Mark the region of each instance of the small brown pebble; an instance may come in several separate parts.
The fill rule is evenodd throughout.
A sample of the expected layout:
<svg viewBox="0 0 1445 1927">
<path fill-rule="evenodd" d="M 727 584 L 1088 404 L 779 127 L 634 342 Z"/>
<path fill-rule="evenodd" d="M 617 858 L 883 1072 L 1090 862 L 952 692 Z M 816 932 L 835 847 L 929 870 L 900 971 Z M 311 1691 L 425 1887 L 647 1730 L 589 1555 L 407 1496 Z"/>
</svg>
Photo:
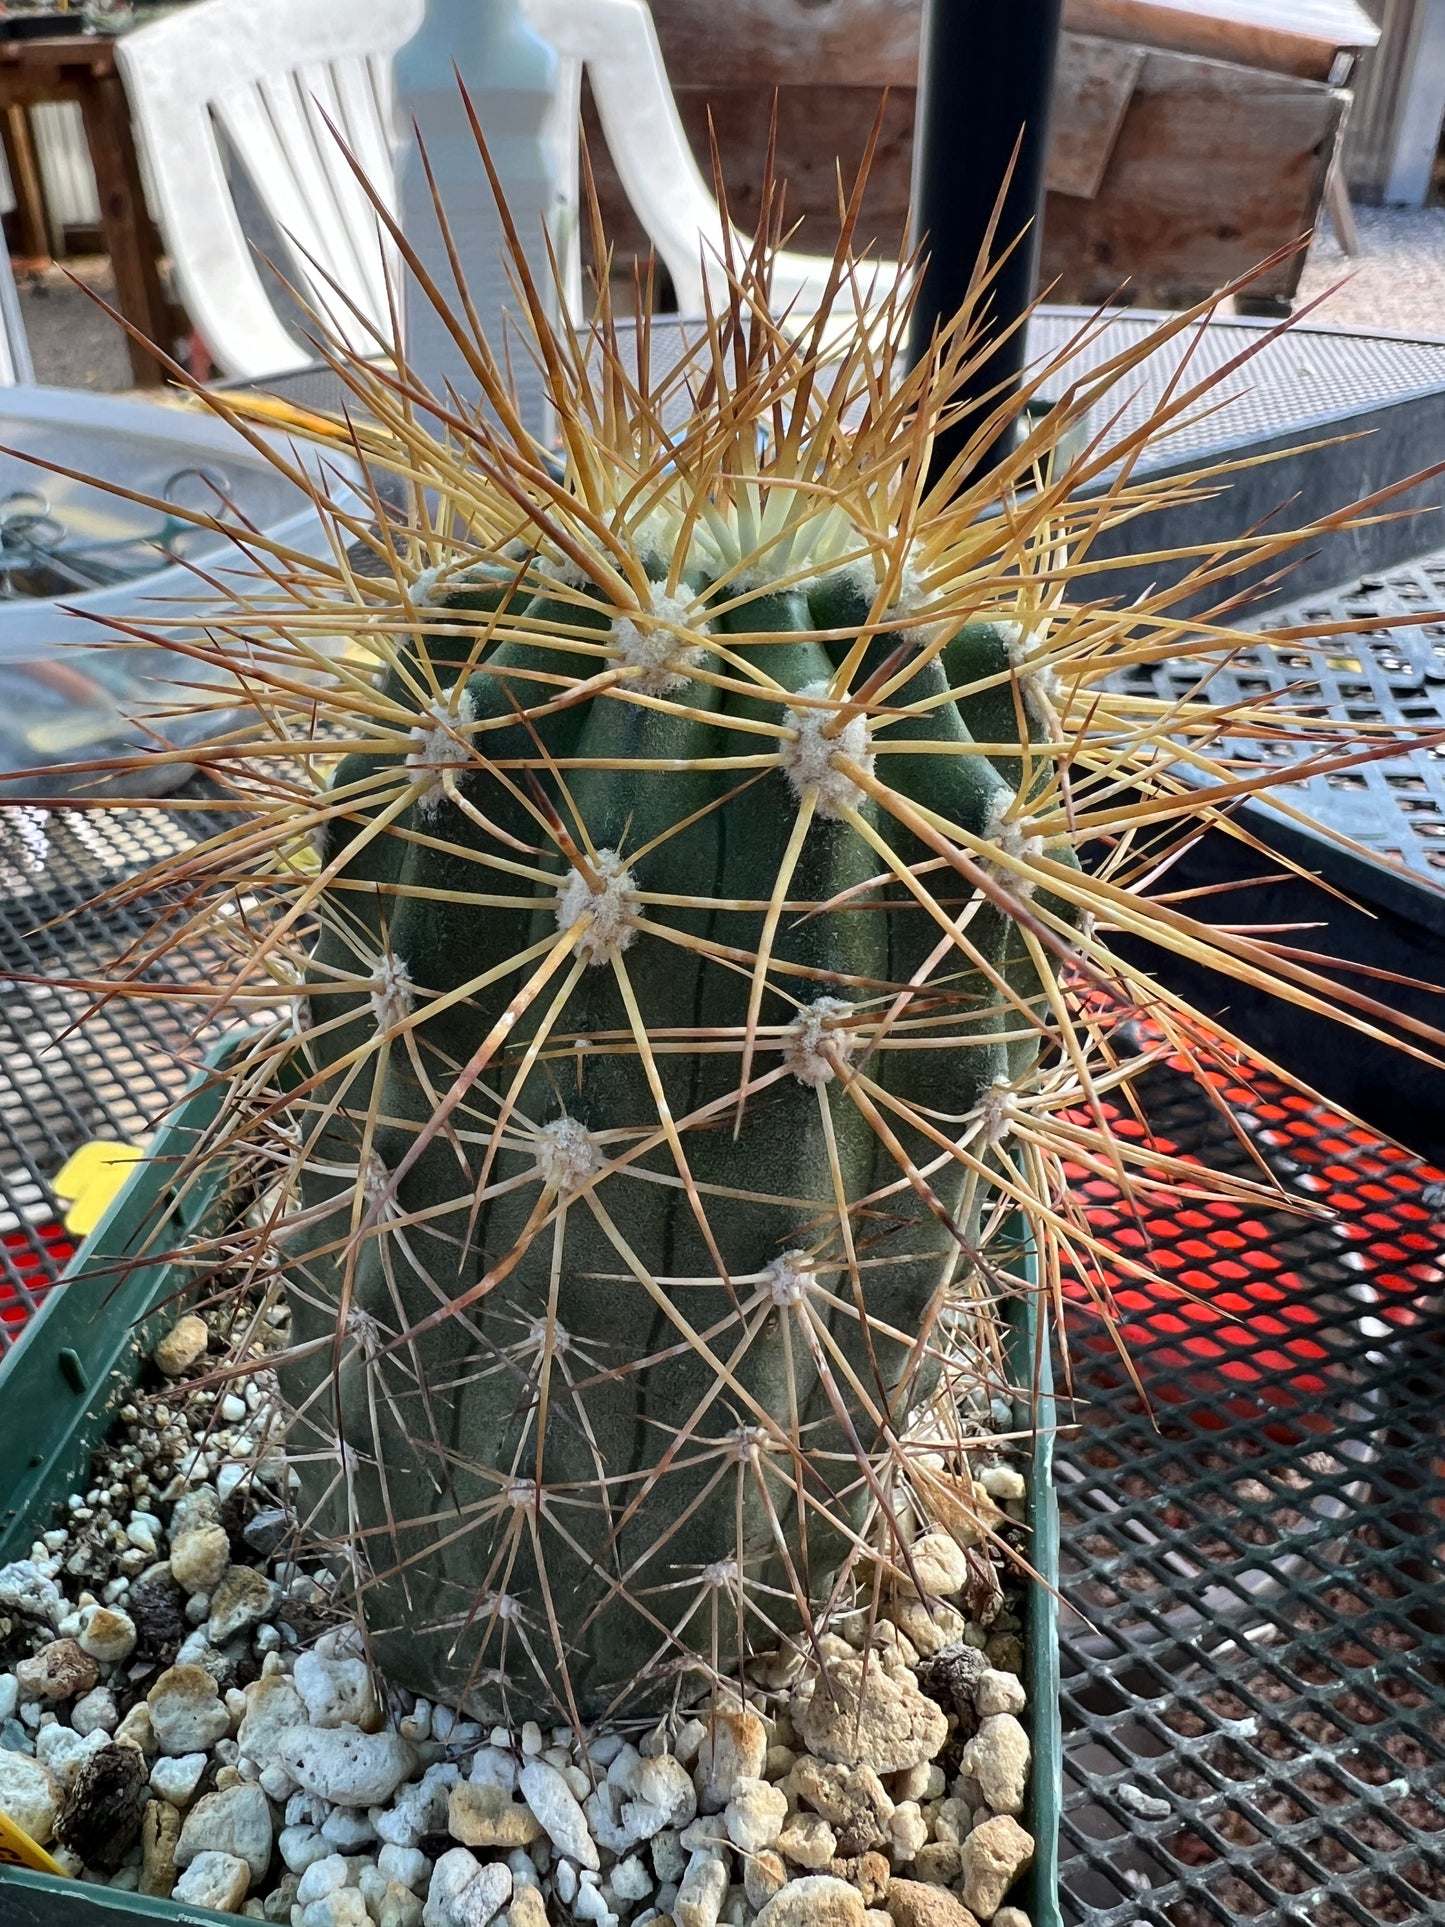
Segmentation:
<svg viewBox="0 0 1445 1927">
<path fill-rule="evenodd" d="M 912 1870 L 920 1882 L 949 1886 L 959 1878 L 962 1866 L 961 1848 L 956 1842 L 932 1841 L 919 1850 L 912 1863 Z"/>
<path fill-rule="evenodd" d="M 171 1888 L 175 1887 L 175 1849 L 181 1837 L 181 1813 L 166 1800 L 148 1800 L 141 1826 L 141 1891 L 152 1900 L 170 1900 Z"/>
<path fill-rule="evenodd" d="M 84 1761 L 62 1806 L 55 1827 L 55 1838 L 78 1854 L 86 1864 L 108 1874 L 116 1872 L 140 1833 L 147 1808 L 147 1766 L 141 1753 L 132 1746 L 111 1743 Z"/>
<path fill-rule="evenodd" d="M 866 1907 L 872 1907 L 881 1903 L 890 1883 L 890 1869 L 888 1861 L 881 1853 L 870 1851 L 857 1856 L 835 1858 L 829 1869 L 834 1876 L 849 1882 L 858 1888 Z"/>
<path fill-rule="evenodd" d="M 203 1320 L 195 1314 L 187 1314 L 175 1323 L 155 1347 L 152 1358 L 159 1371 L 167 1377 L 178 1377 L 204 1355 L 210 1335 Z"/>
<path fill-rule="evenodd" d="M 890 1883 L 885 1905 L 894 1927 L 978 1927 L 977 1918 L 947 1887 L 910 1880 L 895 1880 Z"/>
<path fill-rule="evenodd" d="M 23 1698 L 55 1704 L 89 1691 L 100 1679 L 96 1662 L 72 1639 L 56 1639 L 34 1656 L 20 1661 L 14 1666 L 14 1675 Z"/>
</svg>

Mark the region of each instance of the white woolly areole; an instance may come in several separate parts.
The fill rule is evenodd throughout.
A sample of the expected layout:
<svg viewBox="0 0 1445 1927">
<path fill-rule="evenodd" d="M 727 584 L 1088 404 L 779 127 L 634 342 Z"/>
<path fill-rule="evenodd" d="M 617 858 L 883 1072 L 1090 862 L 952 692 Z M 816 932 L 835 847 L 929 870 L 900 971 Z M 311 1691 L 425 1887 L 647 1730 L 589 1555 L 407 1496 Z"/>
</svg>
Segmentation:
<svg viewBox="0 0 1445 1927">
<path fill-rule="evenodd" d="M 569 1350 L 572 1342 L 570 1334 L 561 1324 L 554 1321 L 551 1330 L 551 1348 L 554 1354 L 561 1355 Z M 538 1317 L 530 1326 L 527 1336 L 527 1343 L 531 1346 L 543 1347 L 548 1343 L 548 1327 L 546 1319 Z"/>
<path fill-rule="evenodd" d="M 643 672 L 631 680 L 631 686 L 652 694 L 665 694 L 685 687 L 707 652 L 698 644 L 685 642 L 675 631 L 680 628 L 706 633 L 707 623 L 698 619 L 695 600 L 655 594 L 649 611 L 639 611 L 637 616 L 619 617 L 612 626 L 612 640 L 623 664 Z"/>
<path fill-rule="evenodd" d="M 836 1075 L 835 1059 L 846 1061 L 851 1057 L 856 1039 L 842 1021 L 854 1008 L 848 1001 L 824 996 L 803 1008 L 784 1034 L 783 1052 L 785 1065 L 797 1080 L 813 1088 L 819 1088 L 833 1081 Z"/>
<path fill-rule="evenodd" d="M 919 551 L 917 545 L 912 544 L 899 575 L 896 591 L 885 613 L 885 620 L 895 624 L 898 618 L 916 615 L 935 598 L 935 589 L 925 582 L 915 563 Z M 894 633 L 898 642 L 908 642 L 919 648 L 926 646 L 951 625 L 936 620 L 895 628 Z"/>
<path fill-rule="evenodd" d="M 1004 640 L 1009 662 L 1014 669 L 1027 707 L 1039 721 L 1047 723 L 1063 694 L 1063 685 L 1057 670 L 1051 663 L 1037 661 L 1039 641 L 1036 631 L 1020 622 L 1009 620 L 996 624 Z"/>
<path fill-rule="evenodd" d="M 574 955 L 585 958 L 594 965 L 607 962 L 630 946 L 636 933 L 627 919 L 634 883 L 633 875 L 615 850 L 598 850 L 591 866 L 601 880 L 601 888 L 595 890 L 579 870 L 573 869 L 558 896 L 556 914 L 558 929 L 566 930 L 589 912 L 591 921 L 574 945 Z"/>
<path fill-rule="evenodd" d="M 422 814 L 433 813 L 444 796 L 444 771 L 466 765 L 468 757 L 465 745 L 457 740 L 457 729 L 475 721 L 475 710 L 468 692 L 464 688 L 454 706 L 439 700 L 433 702 L 425 713 L 432 720 L 415 725 L 410 732 L 411 749 L 405 759 L 407 767 L 430 774 L 417 799 Z"/>
<path fill-rule="evenodd" d="M 878 585 L 877 573 L 873 558 L 869 555 L 861 555 L 834 572 L 861 599 L 871 605 L 877 593 Z"/>
<path fill-rule="evenodd" d="M 535 1505 L 538 1494 L 538 1488 L 534 1480 L 527 1479 L 516 1479 L 504 1488 L 503 1495 L 504 1502 L 519 1510 L 529 1509 Z"/>
<path fill-rule="evenodd" d="M 579 590 L 592 584 L 592 576 L 569 557 L 540 550 L 537 555 L 535 567 L 539 575 L 564 587 Z"/>
<path fill-rule="evenodd" d="M 542 1127 L 538 1134 L 536 1149 L 536 1169 L 546 1187 L 563 1194 L 575 1192 L 603 1168 L 604 1158 L 594 1136 L 577 1119 L 564 1115 Z"/>
<path fill-rule="evenodd" d="M 381 1331 L 378 1322 L 373 1315 L 359 1307 L 353 1306 L 346 1314 L 343 1323 L 345 1334 L 352 1340 L 363 1357 L 370 1360 L 379 1356 L 381 1349 Z"/>
<path fill-rule="evenodd" d="M 807 1253 L 800 1250 L 794 1250 L 784 1254 L 769 1264 L 764 1273 L 764 1286 L 773 1303 L 781 1307 L 795 1305 L 803 1301 L 813 1286 L 813 1267 Z"/>
<path fill-rule="evenodd" d="M 390 1179 L 390 1172 L 379 1154 L 372 1150 L 367 1156 L 360 1174 L 361 1188 L 364 1202 L 369 1206 L 374 1206 L 383 1199 Z"/>
<path fill-rule="evenodd" d="M 410 594 L 413 602 L 422 605 L 429 605 L 432 601 L 438 584 L 444 576 L 447 565 L 435 565 L 423 569 L 411 583 Z"/>
<path fill-rule="evenodd" d="M 424 568 L 412 583 L 412 601 L 427 606 L 434 599 L 437 586 L 444 576 L 447 590 L 459 585 L 460 571 L 454 563 L 438 563 L 433 568 Z M 451 574 L 446 573 L 451 567 Z"/>
<path fill-rule="evenodd" d="M 883 613 L 882 621 L 892 629 L 895 641 L 909 640 L 919 646 L 929 640 L 940 625 L 936 623 L 902 627 L 898 620 L 918 613 L 934 598 L 934 591 L 921 576 L 915 560 L 919 554 L 917 544 L 912 544 L 898 576 L 893 596 Z M 831 572 L 846 583 L 861 600 L 870 605 L 875 601 L 885 573 L 880 558 L 870 554 L 861 556 Z"/>
<path fill-rule="evenodd" d="M 741 1583 L 742 1576 L 741 1569 L 736 1559 L 711 1563 L 702 1569 L 701 1578 L 704 1585 L 716 1589 L 731 1588 Z"/>
<path fill-rule="evenodd" d="M 644 516 L 625 525 L 625 532 L 639 557 L 655 556 L 669 557 L 676 549 L 680 517 L 664 508 L 654 508 Z"/>
<path fill-rule="evenodd" d="M 408 965 L 399 957 L 388 955 L 379 961 L 370 978 L 370 1006 L 379 1028 L 388 1032 L 396 1028 L 412 1011 L 414 1004 L 414 989 Z"/>
<path fill-rule="evenodd" d="M 1019 1109 L 1018 1103 L 1006 1077 L 999 1076 L 985 1093 L 979 1107 L 983 1125 L 983 1139 L 986 1146 L 995 1147 L 1010 1135 Z"/>
<path fill-rule="evenodd" d="M 781 744 L 780 761 L 794 792 L 800 796 L 811 787 L 817 789 L 816 814 L 834 820 L 863 800 L 864 793 L 854 779 L 836 766 L 839 758 L 847 758 L 871 775 L 875 761 L 865 717 L 855 714 L 838 730 L 836 712 L 823 708 L 789 708 L 784 713 L 784 724 L 797 732 L 796 738 Z M 804 697 L 827 697 L 830 685 L 820 680 L 797 692 Z"/>
<path fill-rule="evenodd" d="M 726 1444 L 731 1456 L 740 1463 L 752 1462 L 771 1442 L 762 1427 L 740 1425 L 726 1435 Z"/>
<path fill-rule="evenodd" d="M 914 614 L 925 605 L 930 598 L 931 592 L 924 582 L 915 565 L 914 558 L 917 549 L 910 549 L 909 556 L 900 572 L 897 590 L 890 606 L 890 612 L 906 615 Z"/>
<path fill-rule="evenodd" d="M 1041 856 L 1045 841 L 1032 817 L 1021 815 L 1006 821 L 1006 814 L 1016 800 L 1014 791 L 1002 792 L 990 812 L 985 835 L 1004 856 L 1026 861 Z M 1037 878 L 1020 876 L 1015 870 L 992 863 L 990 870 L 1011 894 L 1023 900 L 1031 898 L 1038 886 Z"/>
</svg>

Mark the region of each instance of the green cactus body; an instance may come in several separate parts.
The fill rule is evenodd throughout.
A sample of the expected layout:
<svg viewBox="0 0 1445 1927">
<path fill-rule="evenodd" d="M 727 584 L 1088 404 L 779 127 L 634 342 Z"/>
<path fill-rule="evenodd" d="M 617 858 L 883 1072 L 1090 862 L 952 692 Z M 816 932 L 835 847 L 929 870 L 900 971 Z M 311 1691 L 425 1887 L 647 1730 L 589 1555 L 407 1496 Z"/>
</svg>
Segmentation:
<svg viewBox="0 0 1445 1927">
<path fill-rule="evenodd" d="M 311 1477 L 313 1504 L 361 1550 L 370 1634 L 390 1676 L 490 1714 L 563 1704 L 584 1718 L 666 1686 L 717 1638 L 767 1648 L 827 1595 L 869 1508 L 906 1502 L 898 1440 L 938 1376 L 934 1351 L 915 1344 L 969 1265 L 987 1191 L 909 1122 L 917 1106 L 952 1137 L 1024 1059 L 1005 1050 L 1012 919 L 958 877 L 942 889 L 963 936 L 951 944 L 902 877 L 935 854 L 829 759 L 835 746 L 872 764 L 904 802 L 983 839 L 999 824 L 1013 792 L 972 741 L 939 659 L 922 669 L 906 700 L 936 699 L 874 732 L 910 748 L 873 758 L 868 719 L 822 738 L 840 644 L 817 636 L 858 599 L 836 588 L 752 594 L 708 625 L 705 581 L 691 573 L 699 605 L 687 650 L 650 677 L 671 706 L 628 699 L 627 684 L 530 721 L 546 674 L 580 681 L 599 668 L 568 641 L 614 637 L 621 610 L 537 596 L 447 698 L 453 735 L 419 693 L 445 682 L 413 642 L 384 694 L 417 714 L 406 751 L 346 759 L 334 786 L 361 799 L 334 819 L 322 856 L 337 864 L 312 971 L 314 1097 L 326 1110 L 304 1181 L 304 1204 L 331 1215 L 293 1295 L 303 1356 L 287 1388 L 349 1468 Z M 490 1035 L 497 1047 L 418 1156 L 416 1139 Z M 745 1099 L 737 1101 L 756 956 L 769 948 Z M 441 755 L 454 762 L 378 833 L 377 817 Z M 444 602 L 448 622 L 499 608 L 497 588 Z M 717 767 L 763 749 L 772 767 Z M 718 649 L 764 678 L 753 691 Z M 476 657 L 453 635 L 448 660 Z"/>
<path fill-rule="evenodd" d="M 1191 483 L 1143 476 L 1137 415 L 1103 393 L 1170 340 L 1185 348 L 1205 307 L 1080 378 L 1061 354 L 1062 399 L 1019 440 L 1010 399 L 981 433 L 998 466 L 930 480 L 938 440 L 982 364 L 989 282 L 922 361 L 910 359 L 908 297 L 882 291 L 843 250 L 833 313 L 775 315 L 766 233 L 701 326 L 621 329 L 602 286 L 593 322 L 555 327 L 519 265 L 517 289 L 559 421 L 562 461 L 526 438 L 501 360 L 474 343 L 479 396 L 428 400 L 413 373 L 336 350 L 349 415 L 297 430 L 372 467 L 362 492 L 321 501 L 331 559 L 273 546 L 270 585 L 181 645 L 213 657 L 228 733 L 186 751 L 228 786 L 213 834 L 162 867 L 163 928 L 116 970 L 148 969 L 195 933 L 234 946 L 221 1007 L 270 1008 L 284 984 L 296 1019 L 259 1030 L 199 1159 L 234 1154 L 256 1201 L 208 1258 L 236 1282 L 238 1354 L 281 1267 L 293 1330 L 280 1368 L 302 1538 L 329 1550 L 390 1679 L 487 1718 L 631 1716 L 703 1681 L 730 1692 L 755 1655 L 774 1685 L 880 1616 L 917 1631 L 918 1531 L 948 1531 L 974 1555 L 995 1518 L 970 1477 L 971 1427 L 1004 1385 L 999 1301 L 1021 1290 L 1020 1229 L 1051 1294 L 1076 1279 L 1119 1333 L 1112 1284 L 1174 1292 L 1135 1243 L 1111 1253 L 1074 1184 L 1077 1169 L 1114 1174 L 1143 1212 L 1162 1190 L 1273 1210 L 1277 1192 L 1110 1131 L 1108 1103 L 1156 1058 L 1121 1050 L 1113 1010 L 1146 1007 L 1180 1060 L 1208 1064 L 1213 1024 L 1135 961 L 1152 948 L 1234 980 L 1397 1032 L 1370 991 L 1268 934 L 1215 930 L 1178 891 L 1149 902 L 1171 852 L 1298 767 L 1274 753 L 1283 729 L 1344 754 L 1336 732 L 1267 698 L 1212 705 L 1213 666 L 1279 640 L 1239 633 L 1230 567 L 1273 568 L 1291 539 L 1259 528 L 1220 554 L 1137 557 L 1129 566 L 1163 585 L 1120 610 L 1099 597 L 1098 555 Z M 1198 664 L 1198 697 L 1152 697 L 1136 673 L 1169 655 Z M 1161 431 L 1214 404 L 1182 376 L 1157 403 Z M 238 640 L 258 724 L 247 741 L 229 712 Z M 1182 618 L 1213 581 L 1219 607 Z"/>
<path fill-rule="evenodd" d="M 1254 581 L 1339 524 L 1118 564 L 1161 586 L 1120 609 L 1101 596 L 1097 560 L 1201 479 L 1147 476 L 1141 441 L 1218 404 L 1181 369 L 1140 424 L 1138 370 L 1161 348 L 1187 349 L 1210 303 L 1100 363 L 1095 328 L 1031 376 L 1062 391 L 1019 439 L 1014 397 L 979 431 L 997 466 L 933 477 L 939 432 L 973 415 L 994 284 L 981 272 L 956 323 L 913 359 L 907 295 L 840 250 L 831 313 L 774 312 L 777 206 L 771 234 L 726 259 L 727 289 L 697 327 L 620 326 L 603 276 L 593 320 L 555 326 L 520 261 L 516 294 L 555 409 L 563 458 L 527 439 L 501 353 L 470 345 L 479 394 L 428 398 L 414 371 L 335 348 L 346 418 L 302 417 L 296 433 L 372 472 L 317 507 L 331 539 L 320 559 L 247 528 L 269 576 L 213 623 L 175 616 L 199 708 L 224 703 L 224 736 L 184 752 L 226 786 L 211 834 L 144 877 L 159 928 L 116 962 L 119 990 L 197 938 L 231 947 L 235 969 L 193 991 L 204 1015 L 290 1000 L 295 1020 L 258 1029 L 196 1159 L 234 1158 L 248 1209 L 186 1262 L 234 1281 L 238 1368 L 247 1370 L 257 1302 L 284 1276 L 293 1337 L 279 1365 L 303 1544 L 330 1552 L 389 1679 L 489 1718 L 630 1716 L 701 1680 L 731 1692 L 755 1655 L 759 1680 L 817 1686 L 834 1631 L 857 1643 L 878 1616 L 918 1632 L 916 1534 L 949 1531 L 974 1556 L 996 1517 L 971 1480 L 972 1427 L 1004 1384 L 999 1301 L 1021 1290 L 1020 1229 L 1050 1294 L 1075 1279 L 1120 1335 L 1113 1283 L 1176 1294 L 1134 1241 L 1110 1252 L 1074 1175 L 1112 1172 L 1142 1214 L 1162 1191 L 1273 1211 L 1278 1190 L 1109 1129 L 1109 1102 L 1157 1059 L 1119 1047 L 1117 1009 L 1146 1009 L 1180 1062 L 1210 1063 L 1215 1025 L 1136 961 L 1151 949 L 1233 981 L 1402 1034 L 1371 990 L 1266 932 L 1213 928 L 1189 892 L 1149 898 L 1173 851 L 1297 771 L 1281 732 L 1348 758 L 1336 729 L 1267 696 L 1212 703 L 1215 667 L 1281 639 L 1236 631 L 1239 567 Z M 1140 675 L 1166 656 L 1198 665 L 1198 695 L 1154 697 Z M 239 644 L 254 730 L 234 727 Z M 1411 1049 L 1445 1046 L 1412 1017 Z"/>
</svg>

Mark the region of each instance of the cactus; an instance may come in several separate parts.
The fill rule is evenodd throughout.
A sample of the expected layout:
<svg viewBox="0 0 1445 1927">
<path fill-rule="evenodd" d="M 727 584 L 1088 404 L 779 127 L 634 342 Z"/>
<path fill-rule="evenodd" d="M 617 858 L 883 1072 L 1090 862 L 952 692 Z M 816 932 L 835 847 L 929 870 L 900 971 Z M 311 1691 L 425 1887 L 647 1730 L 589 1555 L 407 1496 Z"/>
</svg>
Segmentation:
<svg viewBox="0 0 1445 1927">
<path fill-rule="evenodd" d="M 236 1075 L 221 1153 L 246 1156 L 259 1201 L 214 1253 L 247 1289 L 286 1287 L 294 1326 L 285 1383 L 306 1526 L 344 1551 L 376 1656 L 392 1679 L 490 1716 L 553 1708 L 584 1724 L 778 1648 L 808 1656 L 829 1624 L 914 1581 L 909 1540 L 933 1521 L 974 1542 L 995 1524 L 966 1467 L 978 1400 L 1004 1385 L 998 1308 L 1024 1288 L 1019 1227 L 1037 1246 L 1045 1291 L 1099 1250 L 1061 1174 L 1065 1158 L 1117 1174 L 1132 1193 L 1267 1194 L 1109 1136 L 1099 1099 L 1153 1060 L 1118 1056 L 1097 993 L 1148 1006 L 1175 1049 L 1193 1053 L 1205 1026 L 1107 940 L 1111 927 L 1384 1031 L 1390 1015 L 1299 956 L 1144 893 L 1176 838 L 1289 772 L 1228 766 L 1210 705 L 1120 694 L 1119 671 L 1169 655 L 1215 661 L 1242 638 L 1177 608 L 1319 531 L 1250 533 L 1121 612 L 1090 598 L 1093 538 L 1190 485 L 1132 480 L 1137 448 L 1198 407 L 1205 390 L 1180 383 L 1142 429 L 1059 453 L 1140 353 L 1105 364 L 1016 439 L 987 479 L 970 479 L 982 439 L 1012 434 L 1023 402 L 1006 406 L 947 475 L 927 478 L 932 438 L 979 351 L 970 311 L 908 372 L 904 297 L 845 327 L 862 271 L 840 250 L 833 301 L 803 327 L 783 327 L 768 302 L 773 237 L 730 265 L 733 292 L 677 365 L 625 350 L 603 293 L 589 330 L 552 330 L 518 256 L 522 296 L 562 429 L 560 466 L 523 431 L 499 359 L 454 318 L 483 403 L 473 408 L 333 349 L 356 408 L 302 428 L 361 466 L 362 488 L 324 503 L 336 559 L 323 567 L 247 535 L 275 584 L 179 647 L 246 651 L 246 688 L 263 726 L 191 752 L 229 790 L 219 827 L 166 873 L 185 887 L 154 955 L 206 923 L 239 939 L 227 1005 L 291 997 L 293 1017 L 252 1044 Z M 1273 705 L 1231 715 L 1235 737 L 1314 729 Z M 1113 1255 L 1126 1275 L 1148 1278 L 1147 1256 Z M 249 433 L 248 403 L 211 398 Z"/>
</svg>

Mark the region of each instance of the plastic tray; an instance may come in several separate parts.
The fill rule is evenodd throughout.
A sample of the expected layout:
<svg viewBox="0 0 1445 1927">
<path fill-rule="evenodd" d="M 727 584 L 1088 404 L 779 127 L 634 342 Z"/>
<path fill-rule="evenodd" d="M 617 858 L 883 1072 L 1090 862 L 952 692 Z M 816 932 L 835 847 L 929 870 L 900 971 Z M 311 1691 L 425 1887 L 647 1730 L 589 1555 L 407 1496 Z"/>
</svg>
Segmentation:
<svg viewBox="0 0 1445 1927">
<path fill-rule="evenodd" d="M 203 1165 L 178 1193 L 175 1176 L 220 1109 L 224 1083 L 218 1074 L 237 1044 L 234 1036 L 213 1047 L 185 1099 L 158 1132 L 149 1152 L 0 1365 L 0 1465 L 18 1468 L 0 1506 L 0 1564 L 25 1555 L 63 1497 L 87 1481 L 90 1460 L 186 1287 L 174 1254 L 197 1225 L 223 1208 L 227 1182 L 222 1164 Z M 1060 1927 L 1057 1897 L 1058 1829 L 1062 1793 L 1056 1593 L 1059 1567 L 1057 1506 L 1052 1483 L 1054 1404 L 1045 1315 L 1036 1295 L 1015 1302 L 1007 1355 L 1014 1384 L 1033 1388 L 1015 1401 L 1014 1426 L 1035 1428 L 1027 1514 L 1032 1562 L 1041 1582 L 1030 1586 L 1026 1615 L 1026 1679 L 1033 1766 L 1024 1823 L 1037 1841 L 1035 1864 L 1019 1893 L 1036 1927 Z M 133 1927 L 138 1920 L 189 1923 L 235 1922 L 227 1915 L 0 1865 L 0 1922 L 5 1927 Z"/>
</svg>

